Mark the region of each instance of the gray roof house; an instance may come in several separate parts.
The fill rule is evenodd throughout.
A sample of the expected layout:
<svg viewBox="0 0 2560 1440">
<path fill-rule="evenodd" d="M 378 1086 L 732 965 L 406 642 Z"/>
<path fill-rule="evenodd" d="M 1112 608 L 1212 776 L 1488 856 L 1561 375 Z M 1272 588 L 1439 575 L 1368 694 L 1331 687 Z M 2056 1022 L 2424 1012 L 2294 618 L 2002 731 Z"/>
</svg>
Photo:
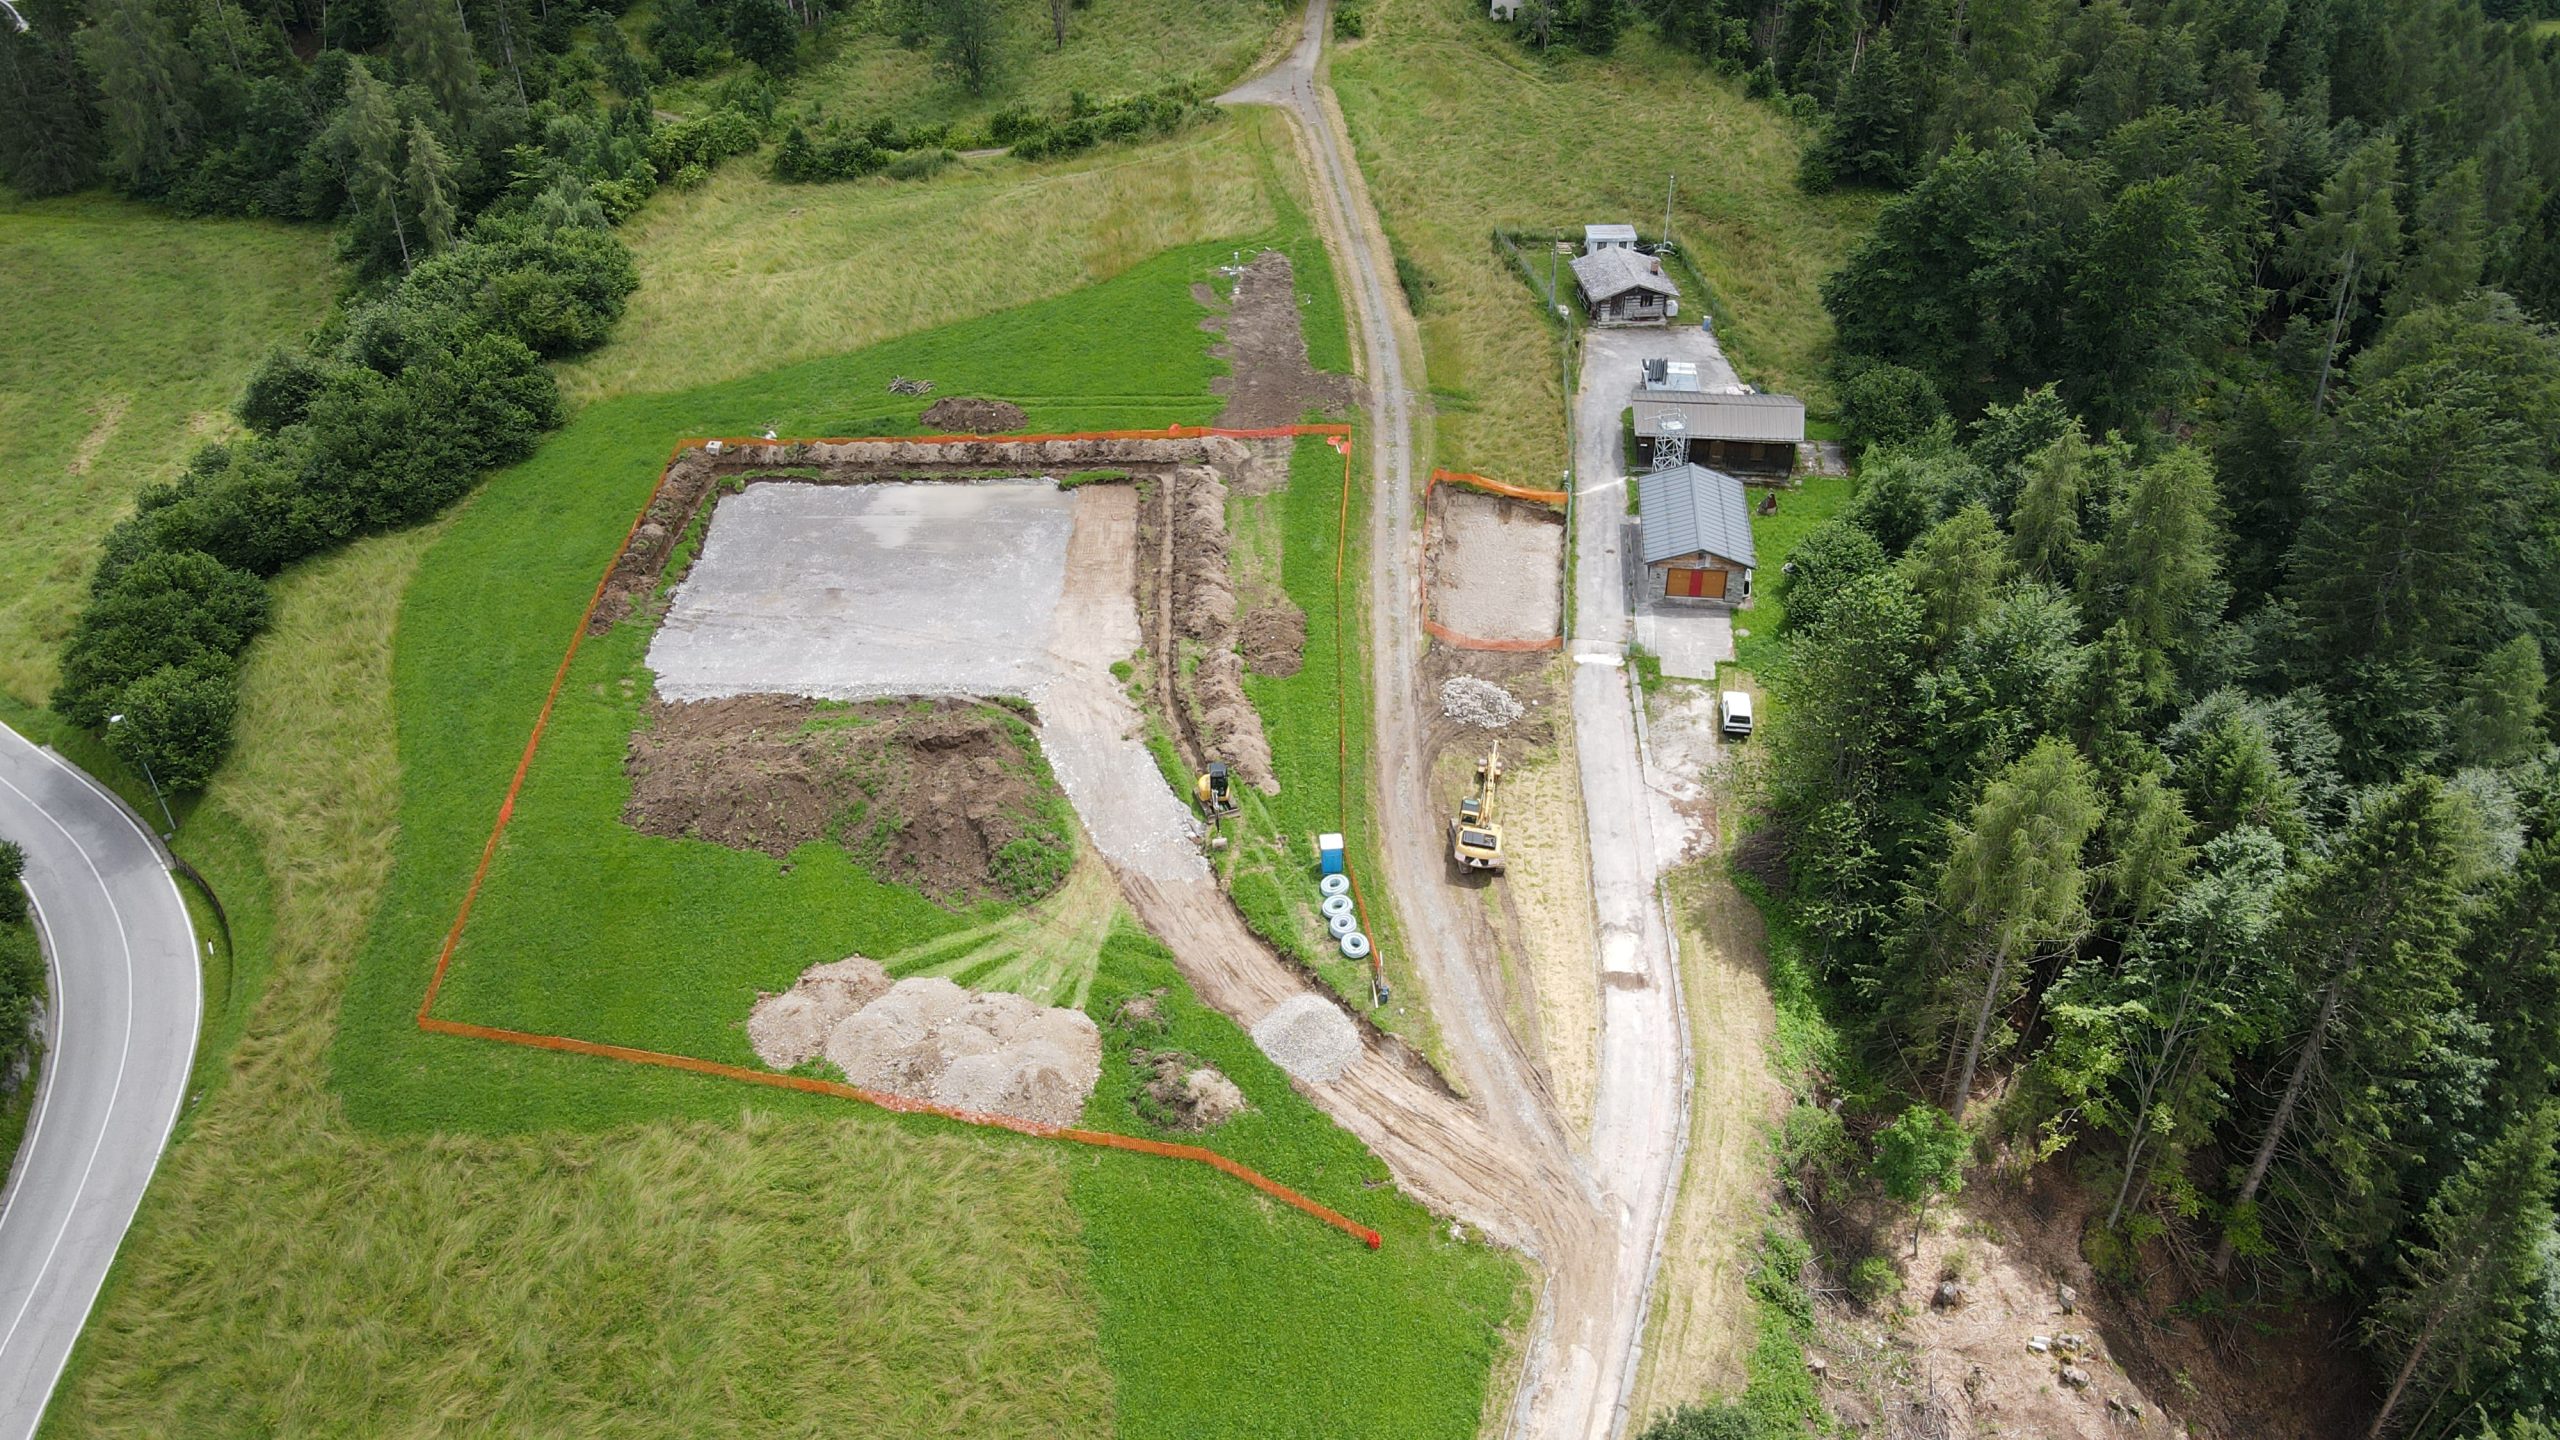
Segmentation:
<svg viewBox="0 0 2560 1440">
<path fill-rule="evenodd" d="M 1678 287 L 1662 271 L 1659 261 L 1631 248 L 1606 246 L 1573 259 L 1571 265 L 1586 311 L 1595 324 L 1663 324 L 1677 309 Z"/>
<path fill-rule="evenodd" d="M 1749 603 L 1755 564 L 1750 508 L 1742 481 L 1728 474 L 1691 463 L 1639 477 L 1639 547 L 1646 570 L 1645 593 L 1655 597 L 1719 601 L 1736 606 Z"/>
</svg>

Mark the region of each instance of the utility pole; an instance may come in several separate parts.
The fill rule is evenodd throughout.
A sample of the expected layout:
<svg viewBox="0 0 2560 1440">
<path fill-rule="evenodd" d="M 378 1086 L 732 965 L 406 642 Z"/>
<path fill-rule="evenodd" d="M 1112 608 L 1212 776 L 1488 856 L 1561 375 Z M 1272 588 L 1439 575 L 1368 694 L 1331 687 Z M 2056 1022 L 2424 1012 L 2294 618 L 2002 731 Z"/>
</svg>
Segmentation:
<svg viewBox="0 0 2560 1440">
<path fill-rule="evenodd" d="M 1666 187 L 1665 218 L 1662 229 L 1662 245 L 1666 248 L 1670 246 L 1673 198 L 1676 188 L 1676 174 L 1667 178 Z"/>
</svg>

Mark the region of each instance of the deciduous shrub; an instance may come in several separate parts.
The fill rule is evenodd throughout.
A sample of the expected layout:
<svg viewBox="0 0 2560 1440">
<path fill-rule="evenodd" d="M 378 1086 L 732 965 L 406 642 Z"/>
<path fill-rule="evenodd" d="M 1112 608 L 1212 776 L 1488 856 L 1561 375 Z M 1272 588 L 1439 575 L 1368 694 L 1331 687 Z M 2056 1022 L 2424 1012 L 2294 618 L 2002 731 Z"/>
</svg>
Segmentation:
<svg viewBox="0 0 2560 1440">
<path fill-rule="evenodd" d="M 206 654 L 187 664 L 162 666 L 125 687 L 121 701 L 123 721 L 108 728 L 109 744 L 126 762 L 146 766 L 152 779 L 174 790 L 198 790 L 208 782 L 230 748 L 238 698 L 237 660 L 227 654 Z"/>
<path fill-rule="evenodd" d="M 65 654 L 61 680 L 52 703 L 57 711 L 76 723 L 95 728 L 123 706 L 128 686 L 163 667 L 184 667 L 209 656 L 227 660 L 264 628 L 268 618 L 268 596 L 257 578 L 196 551 L 156 551 L 135 560 L 98 591 L 80 619 Z"/>
<path fill-rule="evenodd" d="M 28 902 L 21 883 L 25 862 L 25 852 L 21 846 L 12 841 L 0 840 L 0 924 L 23 924 L 28 917 Z"/>
</svg>

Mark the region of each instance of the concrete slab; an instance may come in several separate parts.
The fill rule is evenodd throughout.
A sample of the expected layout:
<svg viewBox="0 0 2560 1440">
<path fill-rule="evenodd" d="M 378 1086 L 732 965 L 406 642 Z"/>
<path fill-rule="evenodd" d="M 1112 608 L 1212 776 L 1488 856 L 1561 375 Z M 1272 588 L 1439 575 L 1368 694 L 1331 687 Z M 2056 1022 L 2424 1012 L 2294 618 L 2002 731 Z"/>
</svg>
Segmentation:
<svg viewBox="0 0 2560 1440">
<path fill-rule="evenodd" d="M 1649 600 L 1640 606 L 1635 617 L 1637 643 L 1661 658 L 1664 676 L 1697 680 L 1712 680 L 1717 666 L 1734 657 L 1732 614 L 1726 610 L 1671 605 Z"/>
<path fill-rule="evenodd" d="M 1051 672 L 1045 651 L 1074 525 L 1073 496 L 1044 481 L 822 485 L 765 481 L 719 501 L 699 559 L 679 589 L 647 652 L 661 697 L 683 701 L 749 693 L 788 693 L 835 699 L 924 694 L 1029 696 Z"/>
</svg>

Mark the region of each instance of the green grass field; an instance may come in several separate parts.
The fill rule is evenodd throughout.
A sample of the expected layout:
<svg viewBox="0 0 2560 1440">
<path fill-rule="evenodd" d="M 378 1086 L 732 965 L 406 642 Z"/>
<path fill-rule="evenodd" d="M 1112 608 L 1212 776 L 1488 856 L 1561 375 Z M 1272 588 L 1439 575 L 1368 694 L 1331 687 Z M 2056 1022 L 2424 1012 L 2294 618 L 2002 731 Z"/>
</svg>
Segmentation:
<svg viewBox="0 0 2560 1440">
<path fill-rule="evenodd" d="M 1353 1140 L 1305 1105 L 1233 1026 L 1192 1006 L 1152 942 L 1124 933 L 1100 955 L 1092 1009 L 1136 988 L 1172 987 L 1177 1044 L 1230 1070 L 1257 1108 L 1208 1142 L 1387 1232 L 1376 1254 L 1199 1166 L 1056 1147 L 719 1081 L 419 1034 L 409 1016 L 562 643 L 676 434 L 739 429 L 777 410 L 827 432 L 894 433 L 924 402 L 881 393 L 888 373 L 940 374 L 1023 401 L 1036 428 L 1206 419 L 1218 406 L 1187 280 L 1226 253 L 1196 246 L 1065 298 L 750 380 L 599 403 L 438 527 L 363 543 L 286 577 L 276 631 L 252 653 L 241 754 L 182 821 L 269 952 L 226 990 L 248 989 L 219 1088 L 189 1116 L 55 1409 L 58 1434 L 495 1429 L 530 1433 L 1213 1435 L 1471 1435 L 1500 1333 L 1517 1319 L 1518 1271 L 1505 1256 L 1449 1240 Z M 507 918 L 502 877 L 449 993 L 456 1014 L 509 926 L 576 961 L 630 962 L 562 909 Z M 582 670 L 545 761 L 616 740 L 615 711 Z M 881 932 L 963 923 L 918 899 L 870 889 L 848 870 L 834 877 Z M 785 919 L 722 912 L 695 957 L 709 970 L 742 934 L 780 950 Z M 573 769 L 540 766 L 517 830 L 539 836 L 548 801 L 579 798 Z M 685 879 L 725 885 L 733 862 L 768 896 L 772 861 L 719 854 Z M 1095 1099 L 1091 1122 L 1145 1133 L 1121 1078 Z M 672 1028 L 693 982 L 677 981 L 625 1019 Z M 674 1038 L 736 1045 L 727 1003 Z M 619 845 L 619 823 L 594 811 L 565 844 Z M 652 915 L 685 924 L 707 916 L 670 901 Z"/>
<path fill-rule="evenodd" d="M 1443 0 L 1372 0 L 1366 40 L 1338 56 L 1332 74 L 1372 193 L 1395 240 L 1430 279 L 1429 299 L 1420 317 L 1436 411 L 1436 463 L 1517 481 L 1550 484 L 1566 465 L 1553 334 L 1538 322 L 1538 302 L 1491 244 L 1493 226 L 1576 232 L 1584 222 L 1633 222 L 1650 235 L 1662 225 L 1666 184 L 1677 176 L 1673 226 L 1730 316 L 1723 337 L 1744 376 L 1824 405 L 1828 326 L 1817 287 L 1871 221 L 1875 200 L 1858 196 L 1805 197 L 1793 185 L 1804 129 L 1632 24 L 1617 54 L 1602 61 L 1557 50 L 1542 58 L 1520 46 L 1478 6 Z"/>
<path fill-rule="evenodd" d="M 1781 657 L 1787 638 L 1781 631 L 1786 617 L 1776 578 L 1797 544 L 1806 534 L 1844 511 L 1855 492 L 1855 481 L 1848 476 L 1806 476 L 1798 488 L 1780 492 L 1780 509 L 1773 515 L 1754 514 L 1751 522 L 1758 575 L 1768 578 L 1756 586 L 1751 608 L 1736 615 L 1736 623 L 1751 633 L 1736 638 L 1736 665 L 1764 676 Z"/>
<path fill-rule="evenodd" d="M 228 410 L 251 369 L 273 344 L 294 338 L 321 317 L 339 282 L 326 232 L 262 223 L 184 219 L 96 195 L 23 202 L 0 190 L 0 266 L 9 303 L 0 306 L 0 428 L 13 452 L 0 486 L 0 509 L 10 520 L 0 539 L 0 691 L 39 705 L 51 692 L 59 652 L 104 534 L 145 484 L 172 479 L 195 449 L 236 429 Z"/>
</svg>

